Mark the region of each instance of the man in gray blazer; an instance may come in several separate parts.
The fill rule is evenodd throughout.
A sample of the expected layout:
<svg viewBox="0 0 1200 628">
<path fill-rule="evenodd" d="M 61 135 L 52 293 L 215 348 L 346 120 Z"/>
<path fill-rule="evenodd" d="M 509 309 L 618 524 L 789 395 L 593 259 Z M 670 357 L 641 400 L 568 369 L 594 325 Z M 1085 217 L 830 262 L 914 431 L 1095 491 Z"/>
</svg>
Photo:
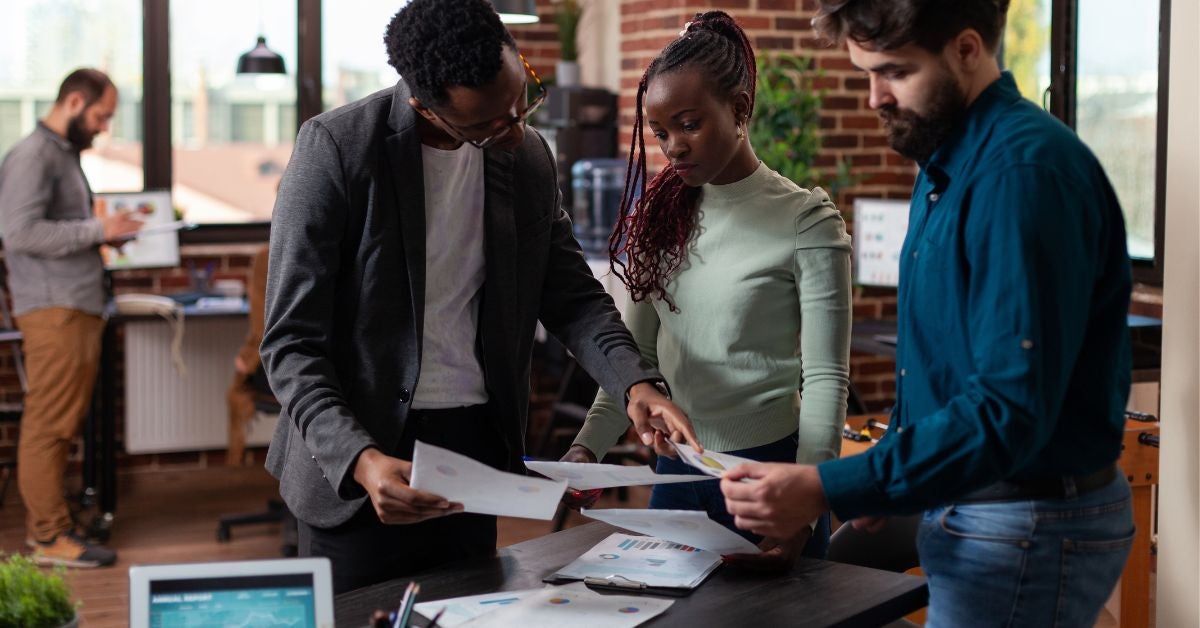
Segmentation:
<svg viewBox="0 0 1200 628">
<path fill-rule="evenodd" d="M 540 98 L 526 105 L 526 89 L 541 87 L 487 0 L 413 0 L 392 19 L 385 38 L 391 62 L 404 78 L 393 88 L 311 119 L 302 126 L 276 204 L 272 227 L 262 356 L 272 387 L 284 407 L 266 463 L 300 526 L 300 553 L 331 558 L 336 591 L 341 592 L 496 549 L 495 517 L 460 513 L 462 506 L 408 486 L 414 440 L 449 448 L 501 469 L 521 472 L 528 400 L 530 353 L 539 319 L 607 391 L 628 397 L 630 415 L 641 434 L 656 430 L 695 442 L 686 416 L 668 400 L 662 377 L 643 362 L 613 303 L 590 273 L 560 205 L 554 160 L 542 138 L 523 123 Z"/>
</svg>

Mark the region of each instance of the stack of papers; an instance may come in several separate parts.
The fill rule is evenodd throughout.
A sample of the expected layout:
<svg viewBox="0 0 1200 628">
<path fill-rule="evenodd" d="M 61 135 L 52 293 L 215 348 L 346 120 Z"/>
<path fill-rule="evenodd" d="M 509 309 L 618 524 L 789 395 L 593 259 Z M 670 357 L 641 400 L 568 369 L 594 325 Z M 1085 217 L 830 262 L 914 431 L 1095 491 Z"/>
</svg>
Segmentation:
<svg viewBox="0 0 1200 628">
<path fill-rule="evenodd" d="M 635 588 L 660 588 L 690 590 L 700 585 L 721 563 L 721 555 L 687 545 L 651 537 L 614 533 L 580 557 L 550 577 L 554 580 L 578 580 L 597 579 L 613 587 L 631 586 Z"/>
<path fill-rule="evenodd" d="M 581 510 L 582 515 L 628 530 L 694 547 L 721 555 L 736 554 L 757 554 L 762 551 L 748 540 L 709 518 L 704 511 L 643 509 L 613 509 L 591 510 Z"/>
<path fill-rule="evenodd" d="M 517 602 L 537 592 L 541 589 L 529 589 L 471 596 L 435 601 L 416 603 L 412 609 L 429 620 L 445 609 L 437 624 L 446 628 L 453 628 L 492 611 Z"/>
<path fill-rule="evenodd" d="M 417 441 L 414 448 L 411 482 L 413 488 L 438 495 L 450 501 L 464 504 L 464 512 L 547 520 L 552 519 L 567 485 L 566 481 L 555 481 L 503 472 L 455 452 Z"/>
<path fill-rule="evenodd" d="M 552 479 L 566 481 L 571 488 L 578 490 L 585 490 L 629 486 L 705 481 L 712 479 L 704 476 L 681 474 L 657 474 L 649 466 L 632 466 L 605 464 L 539 461 L 526 461 L 527 468 Z"/>
<path fill-rule="evenodd" d="M 579 584 L 557 587 L 548 587 L 540 590 L 461 598 L 419 604 L 413 609 L 429 619 L 445 606 L 446 612 L 439 620 L 439 625 L 450 627 L 459 626 L 482 627 L 560 628 L 564 626 L 575 628 L 633 628 L 658 616 L 670 607 L 674 601 L 641 596 L 606 595 L 594 592 Z M 472 613 L 482 608 L 486 610 L 464 620 L 460 619 L 463 612 Z M 497 600 L 490 603 L 488 597 Z"/>
</svg>

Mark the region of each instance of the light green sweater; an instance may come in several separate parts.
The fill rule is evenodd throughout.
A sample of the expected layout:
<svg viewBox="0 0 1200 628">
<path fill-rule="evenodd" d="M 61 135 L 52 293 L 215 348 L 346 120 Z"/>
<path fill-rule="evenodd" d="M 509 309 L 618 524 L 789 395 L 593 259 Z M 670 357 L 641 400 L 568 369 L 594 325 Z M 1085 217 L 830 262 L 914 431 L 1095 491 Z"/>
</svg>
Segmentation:
<svg viewBox="0 0 1200 628">
<path fill-rule="evenodd" d="M 846 409 L 851 315 L 850 240 L 839 212 L 820 188 L 808 192 L 761 164 L 751 176 L 730 185 L 704 185 L 699 208 L 699 225 L 684 264 L 666 286 L 679 311 L 674 313 L 661 299 L 630 304 L 624 318 L 644 357 L 661 371 L 671 388 L 673 399 L 690 417 L 702 446 L 722 452 L 762 446 L 799 431 L 798 463 L 817 463 L 837 456 Z M 622 401 L 600 392 L 576 441 L 601 457 L 630 427 Z"/>
</svg>

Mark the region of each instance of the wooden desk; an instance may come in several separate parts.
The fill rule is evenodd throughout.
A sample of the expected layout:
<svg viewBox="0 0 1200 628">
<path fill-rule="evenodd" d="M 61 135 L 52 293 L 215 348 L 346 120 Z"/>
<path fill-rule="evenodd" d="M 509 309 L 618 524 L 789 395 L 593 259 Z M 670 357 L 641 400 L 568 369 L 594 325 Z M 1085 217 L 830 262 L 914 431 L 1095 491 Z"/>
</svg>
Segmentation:
<svg viewBox="0 0 1200 628">
<path fill-rule="evenodd" d="M 1143 628 L 1149 625 L 1149 593 L 1151 552 L 1152 496 L 1153 488 L 1158 482 L 1159 448 L 1138 442 L 1142 435 L 1159 436 L 1159 423 L 1146 423 L 1129 420 L 1126 425 L 1121 456 L 1117 463 L 1131 485 L 1134 522 L 1137 531 L 1121 581 L 1120 627 L 1125 628 Z M 872 443 L 842 439 L 842 457 L 865 452 Z M 861 429 L 869 419 L 887 423 L 888 415 L 861 415 L 847 418 L 847 423 L 855 430 Z M 882 431 L 877 429 L 872 431 L 875 438 L 882 436 Z"/>
<path fill-rule="evenodd" d="M 812 559 L 801 559 L 789 575 L 772 577 L 751 575 L 723 566 L 689 597 L 678 598 L 666 613 L 652 621 L 650 625 L 687 627 L 752 625 L 775 626 L 880 626 L 926 605 L 928 592 L 923 578 Z M 578 557 L 617 529 L 602 523 L 595 522 L 501 549 L 496 557 L 463 562 L 418 576 L 422 599 L 429 600 L 543 586 L 542 579 Z M 373 610 L 394 608 L 409 579 L 402 578 L 339 595 L 335 601 L 336 626 L 364 626 Z"/>
</svg>

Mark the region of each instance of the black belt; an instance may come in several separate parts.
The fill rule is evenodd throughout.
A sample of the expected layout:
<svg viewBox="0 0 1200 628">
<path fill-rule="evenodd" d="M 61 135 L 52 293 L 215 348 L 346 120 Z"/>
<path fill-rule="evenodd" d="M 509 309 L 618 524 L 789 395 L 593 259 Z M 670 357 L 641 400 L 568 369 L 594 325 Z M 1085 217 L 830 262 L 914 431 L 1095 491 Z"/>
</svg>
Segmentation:
<svg viewBox="0 0 1200 628">
<path fill-rule="evenodd" d="M 1115 465 L 1111 465 L 1090 474 L 1075 476 L 1052 476 L 1012 481 L 1002 481 L 968 494 L 952 501 L 959 502 L 1011 501 L 1033 499 L 1065 499 L 1084 494 L 1105 487 L 1117 477 Z"/>
</svg>

